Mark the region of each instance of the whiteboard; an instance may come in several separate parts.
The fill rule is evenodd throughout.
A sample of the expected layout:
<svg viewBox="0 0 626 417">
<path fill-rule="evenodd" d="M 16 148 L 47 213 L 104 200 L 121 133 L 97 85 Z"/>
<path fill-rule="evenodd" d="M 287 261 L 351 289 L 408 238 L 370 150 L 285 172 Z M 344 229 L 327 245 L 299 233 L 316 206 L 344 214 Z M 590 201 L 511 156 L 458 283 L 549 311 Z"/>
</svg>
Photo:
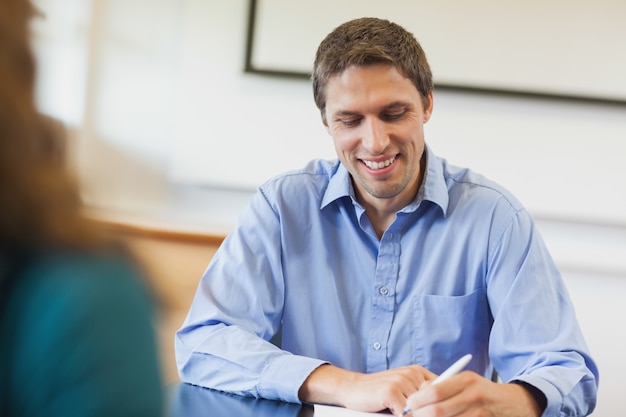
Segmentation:
<svg viewBox="0 0 626 417">
<path fill-rule="evenodd" d="M 252 0 L 247 69 L 251 71 L 302 74 L 310 73 L 316 48 L 325 35 L 341 23 L 357 17 L 371 16 L 389 19 L 403 26 L 415 35 L 426 51 L 437 85 L 626 102 L 626 56 L 624 44 L 626 37 L 626 0 L 537 0 L 515 1 L 491 0 L 446 0 L 442 1 L 408 0 L 369 1 L 359 0 L 319 0 L 302 2 L 289 0 Z"/>
</svg>

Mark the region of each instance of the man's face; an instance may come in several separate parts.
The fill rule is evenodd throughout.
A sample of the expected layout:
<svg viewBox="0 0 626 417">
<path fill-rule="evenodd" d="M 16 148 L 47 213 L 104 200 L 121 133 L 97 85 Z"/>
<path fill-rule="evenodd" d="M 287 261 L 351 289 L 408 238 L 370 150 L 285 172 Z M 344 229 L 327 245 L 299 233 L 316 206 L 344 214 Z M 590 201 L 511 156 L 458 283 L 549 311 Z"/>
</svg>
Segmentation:
<svg viewBox="0 0 626 417">
<path fill-rule="evenodd" d="M 432 113 L 432 92 L 429 98 L 429 105 L 424 109 L 421 97 L 415 86 L 394 67 L 389 65 L 375 65 L 363 67 L 351 67 L 330 79 L 326 87 L 326 127 L 333 140 L 338 157 L 352 176 L 359 200 L 376 206 L 402 208 L 414 198 L 421 181 L 420 164 L 425 145 L 423 126 Z"/>
</svg>

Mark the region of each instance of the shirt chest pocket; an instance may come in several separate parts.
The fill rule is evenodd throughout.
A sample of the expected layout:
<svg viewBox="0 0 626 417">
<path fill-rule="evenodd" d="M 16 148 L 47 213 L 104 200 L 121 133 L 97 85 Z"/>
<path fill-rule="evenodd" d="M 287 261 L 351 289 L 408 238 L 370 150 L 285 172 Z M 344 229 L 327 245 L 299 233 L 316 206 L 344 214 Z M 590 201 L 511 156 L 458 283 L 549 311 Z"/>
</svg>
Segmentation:
<svg viewBox="0 0 626 417">
<path fill-rule="evenodd" d="M 418 295 L 413 298 L 413 335 L 412 340 L 413 350 L 413 363 L 422 364 L 435 373 L 439 374 L 460 357 L 470 352 L 474 357 L 468 368 L 483 373 L 488 366 L 488 350 L 489 336 L 493 320 L 491 316 L 485 289 L 479 289 L 471 293 L 459 296 L 425 295 Z"/>
</svg>

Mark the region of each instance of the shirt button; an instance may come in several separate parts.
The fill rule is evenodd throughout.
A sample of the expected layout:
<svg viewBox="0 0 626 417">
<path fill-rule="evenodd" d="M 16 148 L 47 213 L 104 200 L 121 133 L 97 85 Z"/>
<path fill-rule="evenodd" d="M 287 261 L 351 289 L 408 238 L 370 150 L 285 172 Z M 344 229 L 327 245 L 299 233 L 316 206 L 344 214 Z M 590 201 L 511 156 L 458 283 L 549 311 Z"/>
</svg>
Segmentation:
<svg viewBox="0 0 626 417">
<path fill-rule="evenodd" d="M 382 287 L 379 289 L 379 293 L 384 296 L 386 296 L 389 292 L 388 288 L 386 287 Z"/>
<path fill-rule="evenodd" d="M 375 342 L 373 345 L 373 348 L 376 350 L 380 350 L 382 346 L 381 345 L 379 342 Z"/>
</svg>

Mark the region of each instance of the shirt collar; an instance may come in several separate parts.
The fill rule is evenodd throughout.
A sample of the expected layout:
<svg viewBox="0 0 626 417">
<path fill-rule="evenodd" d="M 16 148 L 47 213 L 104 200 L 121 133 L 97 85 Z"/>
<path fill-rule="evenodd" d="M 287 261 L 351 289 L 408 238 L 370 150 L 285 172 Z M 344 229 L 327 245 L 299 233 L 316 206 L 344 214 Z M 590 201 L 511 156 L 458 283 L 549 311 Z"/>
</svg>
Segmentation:
<svg viewBox="0 0 626 417">
<path fill-rule="evenodd" d="M 449 197 L 444 175 L 443 161 L 434 154 L 430 148 L 426 145 L 425 149 L 426 155 L 426 167 L 424 180 L 421 186 L 414 201 L 400 211 L 405 212 L 410 212 L 415 211 L 422 201 L 430 201 L 436 204 L 441 208 L 445 216 L 447 212 Z M 323 209 L 331 203 L 341 198 L 350 197 L 354 202 L 356 199 L 350 175 L 343 165 L 337 160 L 338 166 L 331 178 L 322 200 L 320 208 Z"/>
<path fill-rule="evenodd" d="M 426 167 L 424 180 L 413 204 L 418 204 L 422 201 L 430 201 L 436 204 L 441 208 L 444 215 L 447 215 L 447 211 L 449 202 L 449 196 L 448 189 L 444 172 L 443 160 L 437 157 L 427 144 L 425 149 L 426 155 Z"/>
<path fill-rule="evenodd" d="M 351 197 L 355 202 L 356 200 L 350 175 L 341 162 L 337 159 L 337 167 L 330 180 L 327 188 L 324 194 L 320 208 L 322 209 L 336 200 L 346 197 Z"/>
</svg>

